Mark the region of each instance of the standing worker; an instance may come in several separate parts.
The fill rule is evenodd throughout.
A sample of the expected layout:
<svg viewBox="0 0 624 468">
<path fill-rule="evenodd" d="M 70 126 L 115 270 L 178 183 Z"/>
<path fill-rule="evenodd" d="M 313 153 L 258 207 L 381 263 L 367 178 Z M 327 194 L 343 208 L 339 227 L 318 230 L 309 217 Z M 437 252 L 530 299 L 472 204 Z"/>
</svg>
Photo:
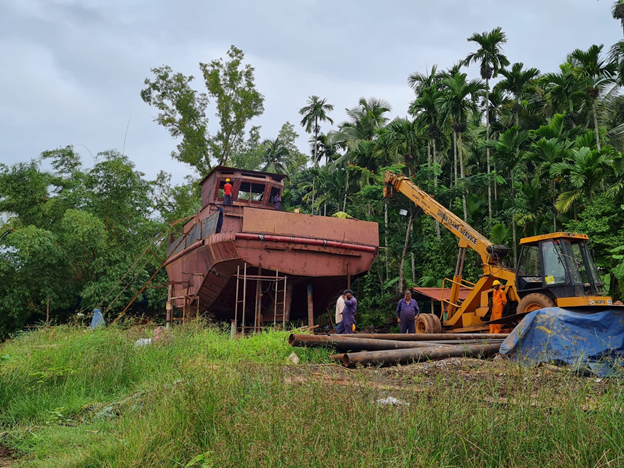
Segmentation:
<svg viewBox="0 0 624 468">
<path fill-rule="evenodd" d="M 399 300 L 396 311 L 397 319 L 400 325 L 400 333 L 404 334 L 409 333 L 415 333 L 415 319 L 420 313 L 419 307 L 416 300 L 412 299 L 412 295 L 410 290 L 406 290 L 403 299 Z"/>
<path fill-rule="evenodd" d="M 218 219 L 217 221 L 215 233 L 220 233 L 222 229 L 224 213 L 223 207 L 221 205 L 217 205 Z"/>
<path fill-rule="evenodd" d="M 274 196 L 274 204 L 275 210 L 281 211 L 281 196 L 278 194 Z"/>
<path fill-rule="evenodd" d="M 338 298 L 336 303 L 335 314 L 335 321 L 337 327 L 342 320 L 342 315 L 345 305 L 345 298 L 344 294 L 340 294 Z"/>
<path fill-rule="evenodd" d="M 507 303 L 507 299 L 505 293 L 501 287 L 500 281 L 496 280 L 493 283 L 493 287 L 494 289 L 492 297 L 492 308 L 491 321 L 497 320 L 501 318 L 503 313 L 504 307 Z M 489 327 L 489 333 L 501 333 L 502 324 L 491 324 Z"/>
<path fill-rule="evenodd" d="M 227 178 L 223 189 L 224 191 L 224 204 L 227 205 L 232 205 L 232 197 L 231 199 L 232 191 L 233 187 L 232 186 L 229 178 Z"/>
<path fill-rule="evenodd" d="M 343 310 L 342 316 L 342 320 L 337 328 L 337 333 L 342 334 L 353 334 L 355 330 L 355 320 L 354 316 L 357 310 L 357 301 L 353 295 L 353 291 L 349 289 L 344 291 L 345 302 L 345 306 Z"/>
</svg>

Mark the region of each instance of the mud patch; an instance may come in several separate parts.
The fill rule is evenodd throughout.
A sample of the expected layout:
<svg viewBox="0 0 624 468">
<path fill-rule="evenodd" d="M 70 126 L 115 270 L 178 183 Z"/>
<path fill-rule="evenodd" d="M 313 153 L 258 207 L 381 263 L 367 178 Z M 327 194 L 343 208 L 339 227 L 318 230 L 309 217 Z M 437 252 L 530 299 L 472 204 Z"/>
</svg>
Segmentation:
<svg viewBox="0 0 624 468">
<path fill-rule="evenodd" d="M 14 452 L 5 447 L 4 447 L 0 445 L 0 468 L 8 468 L 12 466 L 15 460 L 14 456 Z"/>
</svg>

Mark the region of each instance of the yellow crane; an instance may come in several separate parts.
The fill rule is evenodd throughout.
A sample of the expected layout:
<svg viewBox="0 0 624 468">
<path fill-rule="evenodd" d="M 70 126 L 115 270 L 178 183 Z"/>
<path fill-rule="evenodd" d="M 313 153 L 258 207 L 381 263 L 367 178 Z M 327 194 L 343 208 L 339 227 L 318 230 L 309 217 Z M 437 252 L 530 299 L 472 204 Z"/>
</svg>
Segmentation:
<svg viewBox="0 0 624 468">
<path fill-rule="evenodd" d="M 561 232 L 520 239 L 521 250 L 516 271 L 503 266 L 502 261 L 509 251 L 508 247 L 494 244 L 404 176 L 386 172 L 385 177 L 384 197 L 391 197 L 394 191 L 402 193 L 427 214 L 459 238 L 459 252 L 454 277 L 443 281 L 443 289 L 450 283 L 450 299 L 442 301 L 447 304 L 447 313 L 442 322 L 435 316 L 424 317 L 416 323 L 417 333 L 435 333 L 444 328 L 457 332 L 487 330 L 490 323 L 515 323 L 526 313 L 546 307 L 612 306 L 612 299 L 601 294 L 602 285 L 588 245 L 588 235 Z M 495 279 L 503 282 L 508 304 L 506 312 L 502 319 L 492 322 L 487 321 L 490 311 L 489 296 Z M 469 247 L 480 255 L 483 271 L 475 285 L 462 277 L 466 251 Z M 459 300 L 460 288 L 469 288 L 470 292 L 464 301 Z"/>
</svg>

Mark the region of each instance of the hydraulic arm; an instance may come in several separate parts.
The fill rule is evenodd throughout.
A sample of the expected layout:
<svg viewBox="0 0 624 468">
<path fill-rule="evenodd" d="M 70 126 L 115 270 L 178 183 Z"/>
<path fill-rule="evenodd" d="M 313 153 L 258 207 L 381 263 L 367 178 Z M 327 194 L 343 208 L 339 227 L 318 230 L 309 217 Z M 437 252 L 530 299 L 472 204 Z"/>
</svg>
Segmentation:
<svg viewBox="0 0 624 468">
<path fill-rule="evenodd" d="M 442 205 L 404 176 L 386 172 L 384 180 L 384 196 L 391 197 L 393 190 L 402 193 L 418 206 L 423 209 L 424 213 L 436 220 L 459 239 L 459 253 L 454 277 L 452 281 L 450 297 L 448 304 L 448 317 L 443 325 L 458 328 L 466 328 L 484 325 L 480 319 L 488 310 L 482 302 L 481 293 L 490 289 L 494 280 L 501 279 L 508 283 L 506 291 L 510 299 L 517 300 L 517 295 L 515 291 L 515 272 L 502 266 L 501 261 L 509 251 L 508 247 L 495 245 L 464 221 Z M 480 256 L 483 270 L 483 274 L 477 283 L 472 287 L 472 291 L 462 304 L 458 304 L 460 288 L 463 284 L 463 268 L 467 248 L 474 250 Z"/>
</svg>

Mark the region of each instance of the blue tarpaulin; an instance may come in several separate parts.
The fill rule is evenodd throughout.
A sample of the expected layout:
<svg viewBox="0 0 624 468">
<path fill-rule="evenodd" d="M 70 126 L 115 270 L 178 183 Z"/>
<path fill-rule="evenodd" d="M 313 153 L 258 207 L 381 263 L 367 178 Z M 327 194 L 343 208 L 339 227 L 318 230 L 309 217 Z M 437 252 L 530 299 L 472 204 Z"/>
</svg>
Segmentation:
<svg viewBox="0 0 624 468">
<path fill-rule="evenodd" d="M 520 363 L 532 365 L 542 363 L 565 364 L 579 368 L 585 367 L 600 375 L 609 375 L 618 368 L 624 370 L 621 366 L 624 361 L 624 307 L 600 312 L 582 312 L 561 308 L 553 307 L 539 310 L 529 313 L 501 345 L 500 353 Z"/>
</svg>

